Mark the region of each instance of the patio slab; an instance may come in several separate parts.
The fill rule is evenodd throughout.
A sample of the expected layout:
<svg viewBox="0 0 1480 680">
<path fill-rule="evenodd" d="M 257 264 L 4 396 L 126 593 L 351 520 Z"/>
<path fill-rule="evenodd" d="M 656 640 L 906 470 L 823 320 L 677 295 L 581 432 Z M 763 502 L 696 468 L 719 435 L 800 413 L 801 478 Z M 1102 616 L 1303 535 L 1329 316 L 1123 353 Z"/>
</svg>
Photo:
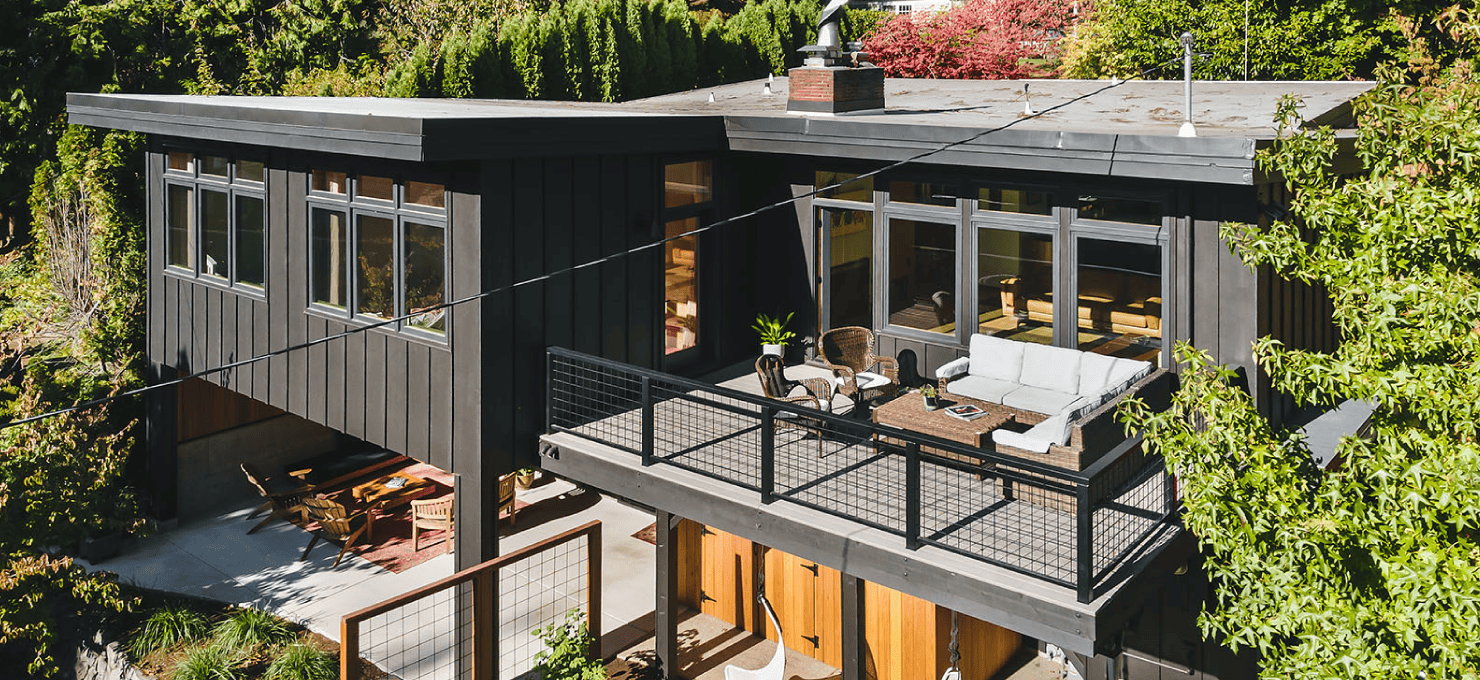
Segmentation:
<svg viewBox="0 0 1480 680">
<path fill-rule="evenodd" d="M 179 528 L 141 539 L 135 549 L 89 568 L 116 572 L 122 581 L 144 587 L 266 609 L 337 641 L 343 615 L 452 575 L 455 559 L 438 545 L 427 547 L 438 555 L 397 575 L 349 552 L 336 568 L 337 545 L 319 542 L 304 562 L 297 561 L 311 534 L 283 520 L 250 535 L 245 533 L 257 520 L 247 521 L 246 516 L 257 503 L 253 504 L 183 524 Z M 528 505 L 520 510 L 513 527 L 506 521 L 501 524 L 500 551 L 505 554 L 597 519 L 603 521 L 603 629 L 611 631 L 652 614 L 656 579 L 654 549 L 632 535 L 653 521 L 652 514 L 591 491 L 578 491 L 570 482 L 552 479 L 518 495 Z"/>
</svg>

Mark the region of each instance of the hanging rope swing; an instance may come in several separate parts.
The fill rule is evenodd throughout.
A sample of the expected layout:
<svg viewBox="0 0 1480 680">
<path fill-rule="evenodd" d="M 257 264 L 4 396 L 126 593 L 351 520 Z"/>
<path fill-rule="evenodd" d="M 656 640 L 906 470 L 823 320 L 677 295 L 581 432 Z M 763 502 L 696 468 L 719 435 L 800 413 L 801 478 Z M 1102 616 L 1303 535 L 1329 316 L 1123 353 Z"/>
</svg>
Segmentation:
<svg viewBox="0 0 1480 680">
<path fill-rule="evenodd" d="M 959 648 L 959 629 L 958 614 L 952 610 L 951 617 L 951 635 L 948 648 L 950 655 L 950 667 L 941 675 L 941 680 L 962 680 L 962 674 L 959 668 L 960 657 Z"/>
</svg>

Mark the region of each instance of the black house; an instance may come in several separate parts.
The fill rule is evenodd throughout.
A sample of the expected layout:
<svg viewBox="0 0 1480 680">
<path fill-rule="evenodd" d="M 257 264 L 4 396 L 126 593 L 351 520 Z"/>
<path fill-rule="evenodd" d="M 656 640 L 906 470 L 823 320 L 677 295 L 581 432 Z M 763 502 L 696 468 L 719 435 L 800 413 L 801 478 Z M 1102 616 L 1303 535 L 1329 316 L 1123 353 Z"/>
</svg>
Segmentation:
<svg viewBox="0 0 1480 680">
<path fill-rule="evenodd" d="M 815 360 L 822 332 L 851 325 L 873 330 L 876 354 L 903 359 L 902 375 L 931 379 L 979 334 L 1148 362 L 1169 370 L 1172 342 L 1185 340 L 1244 370 L 1261 409 L 1278 420 L 1291 406 L 1251 364 L 1251 340 L 1269 334 L 1295 347 L 1329 348 L 1337 341 L 1322 292 L 1244 268 L 1217 235 L 1220 222 L 1267 220 L 1283 189 L 1258 169 L 1254 154 L 1273 140 L 1272 113 L 1280 95 L 1302 95 L 1312 122 L 1350 128 L 1350 101 L 1370 83 L 1197 83 L 1193 106 L 1197 137 L 1180 137 L 1182 83 L 1067 81 L 887 81 L 886 109 L 837 116 L 787 113 L 785 79 L 734 85 L 620 104 L 69 94 L 70 122 L 148 133 L 148 359 L 163 379 L 346 333 L 344 337 L 207 377 L 151 404 L 149 464 L 157 507 L 189 517 L 226 491 L 201 492 L 202 479 L 236 480 L 236 461 L 285 459 L 364 441 L 455 473 L 459 568 L 495 556 L 497 476 L 532 464 L 659 509 L 659 653 L 674 606 L 706 607 L 705 583 L 679 578 L 695 561 L 735 558 L 729 590 L 755 588 L 746 571 L 772 570 L 776 587 L 819 591 L 809 650 L 853 677 L 937 677 L 938 658 L 886 662 L 874 620 L 888 601 L 936 646 L 943 612 L 970 616 L 973 645 L 1011 647 L 1028 638 L 1073 652 L 1091 675 L 1243 677 L 1247 665 L 1200 639 L 1192 623 L 1206 584 L 1178 574 L 1194 552 L 1175 520 L 1175 482 L 1130 439 L 1103 455 L 1140 466 L 1061 470 L 1039 460 L 1016 470 L 988 449 L 970 474 L 928 452 L 955 449 L 935 439 L 900 439 L 911 453 L 878 464 L 822 454 L 783 462 L 768 402 L 693 380 L 756 357 L 755 315 L 794 312 L 803 344 L 788 361 Z M 806 447 L 836 435 L 877 443 L 884 432 L 863 417 L 817 425 Z M 951 527 L 896 515 L 946 495 L 967 508 Z M 680 465 L 657 459 L 664 442 L 715 455 Z M 992 509 L 1010 507 L 993 528 L 951 536 Z M 1062 499 L 1025 503 L 994 476 Z M 735 625 L 757 630 L 754 606 L 731 603 Z M 815 485 L 821 479 L 852 479 L 848 488 Z M 230 433 L 258 426 L 252 442 Z"/>
</svg>

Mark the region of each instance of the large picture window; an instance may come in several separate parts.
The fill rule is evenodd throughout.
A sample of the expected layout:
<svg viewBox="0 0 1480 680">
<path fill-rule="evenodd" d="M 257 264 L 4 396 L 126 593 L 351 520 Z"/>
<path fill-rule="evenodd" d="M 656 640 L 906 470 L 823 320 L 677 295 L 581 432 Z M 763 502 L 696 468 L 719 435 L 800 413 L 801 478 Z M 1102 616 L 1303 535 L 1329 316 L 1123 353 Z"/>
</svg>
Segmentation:
<svg viewBox="0 0 1480 680">
<path fill-rule="evenodd" d="M 310 175 L 310 281 L 312 302 L 322 310 L 373 321 L 404 317 L 399 328 L 437 335 L 446 334 L 446 309 L 437 308 L 446 302 L 446 188 L 440 184 L 417 181 L 402 181 L 384 174 L 357 175 L 339 170 L 316 169 Z"/>
<path fill-rule="evenodd" d="M 977 232 L 978 264 L 978 332 L 1019 341 L 1053 344 L 1054 340 L 1054 285 L 1053 252 L 1054 240 L 1052 235 L 992 228 L 979 228 Z"/>
<path fill-rule="evenodd" d="M 888 311 L 890 325 L 950 335 L 955 334 L 955 303 L 957 272 L 956 225 L 907 219 L 894 218 L 889 220 Z"/>
<path fill-rule="evenodd" d="M 235 159 L 220 155 L 201 155 L 185 152 L 169 152 L 166 158 L 166 238 L 167 264 L 179 273 L 188 272 L 203 279 L 259 292 L 266 285 L 265 186 L 265 165 L 259 161 Z"/>
<path fill-rule="evenodd" d="M 1162 249 L 1159 245 L 1121 242 L 1092 238 L 1078 238 L 1077 282 L 1078 347 L 1082 350 L 1157 362 L 1162 346 Z"/>
</svg>

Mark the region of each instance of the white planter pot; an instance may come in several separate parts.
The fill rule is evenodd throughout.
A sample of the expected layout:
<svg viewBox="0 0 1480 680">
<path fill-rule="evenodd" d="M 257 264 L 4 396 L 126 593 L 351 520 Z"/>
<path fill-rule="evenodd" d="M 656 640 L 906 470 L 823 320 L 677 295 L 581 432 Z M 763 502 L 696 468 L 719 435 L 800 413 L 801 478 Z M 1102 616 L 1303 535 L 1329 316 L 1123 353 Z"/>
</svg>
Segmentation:
<svg viewBox="0 0 1480 680">
<path fill-rule="evenodd" d="M 783 355 L 784 345 L 778 344 L 763 344 L 763 355 L 781 356 Z"/>
</svg>

